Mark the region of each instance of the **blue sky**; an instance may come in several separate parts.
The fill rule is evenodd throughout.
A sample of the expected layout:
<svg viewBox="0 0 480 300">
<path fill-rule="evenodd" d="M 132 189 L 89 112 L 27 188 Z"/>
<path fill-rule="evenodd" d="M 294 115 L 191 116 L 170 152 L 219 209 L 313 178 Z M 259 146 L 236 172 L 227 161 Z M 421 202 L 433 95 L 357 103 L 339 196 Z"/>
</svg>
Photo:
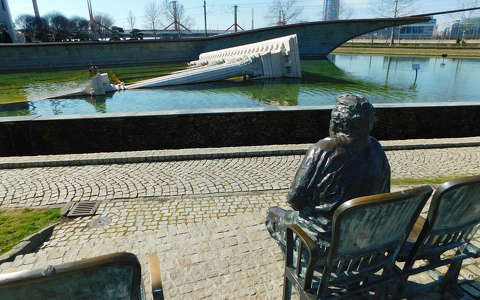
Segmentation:
<svg viewBox="0 0 480 300">
<path fill-rule="evenodd" d="M 233 5 L 238 4 L 238 23 L 246 29 L 250 29 L 252 22 L 252 8 L 254 15 L 254 28 L 267 26 L 271 21 L 265 17 L 273 0 L 237 0 L 233 1 L 207 0 L 207 21 L 209 29 L 225 29 L 233 23 Z M 136 17 L 136 28 L 147 28 L 145 20 L 145 5 L 153 0 L 138 0 L 134 1 L 120 0 L 92 0 L 94 13 L 99 12 L 105 13 L 111 16 L 117 26 L 128 28 L 127 17 L 130 9 Z M 41 16 L 55 11 L 61 13 L 68 17 L 77 16 L 88 18 L 87 0 L 37 0 Z M 476 0 L 418 0 L 411 10 L 416 14 L 459 8 L 461 1 L 471 4 Z M 342 0 L 344 6 L 351 8 L 353 18 L 369 18 L 376 17 L 371 8 L 382 0 Z M 297 5 L 303 7 L 303 11 L 299 19 L 305 21 L 317 21 L 322 19 L 323 0 L 297 0 Z M 204 25 L 203 20 L 203 0 L 178 0 L 185 8 L 186 13 L 194 20 L 192 29 L 202 29 Z M 32 0 L 8 0 L 13 20 L 21 14 L 33 14 Z M 440 28 L 444 27 L 454 20 L 454 16 L 445 16 L 437 18 Z M 161 20 L 163 24 L 168 25 L 165 20 Z"/>
</svg>

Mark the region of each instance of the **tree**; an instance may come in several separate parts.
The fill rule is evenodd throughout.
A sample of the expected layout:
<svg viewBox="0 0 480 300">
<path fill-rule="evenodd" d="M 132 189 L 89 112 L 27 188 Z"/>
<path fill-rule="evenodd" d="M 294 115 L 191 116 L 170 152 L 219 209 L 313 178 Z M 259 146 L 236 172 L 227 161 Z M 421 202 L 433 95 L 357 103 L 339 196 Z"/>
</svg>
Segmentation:
<svg viewBox="0 0 480 300">
<path fill-rule="evenodd" d="M 451 18 L 456 21 L 461 20 L 470 20 L 474 18 L 480 17 L 480 10 L 471 10 L 473 11 L 468 11 L 457 13 L 450 15 Z M 480 7 L 480 0 L 457 0 L 457 5 L 458 9 L 465 9 L 477 7 Z"/>
<path fill-rule="evenodd" d="M 98 13 L 94 16 L 94 20 L 97 26 L 97 28 L 96 29 L 100 37 L 101 38 L 105 38 L 110 36 L 110 28 L 113 24 L 114 22 L 112 18 L 108 14 L 102 13 Z"/>
<path fill-rule="evenodd" d="M 419 0 L 371 0 L 370 5 L 373 11 L 382 17 L 386 17 L 395 18 L 412 14 L 414 12 L 420 10 L 417 4 Z M 395 33 L 395 27 L 392 27 L 391 36 L 391 40 L 390 45 L 394 45 Z"/>
<path fill-rule="evenodd" d="M 135 27 L 136 18 L 132 11 L 130 9 L 128 16 L 127 15 L 127 20 L 130 30 L 133 30 Z"/>
<path fill-rule="evenodd" d="M 160 17 L 161 11 L 160 13 L 160 8 L 157 1 L 154 0 L 150 2 L 145 6 L 145 17 L 147 24 L 148 27 L 153 30 L 153 34 L 155 39 L 156 39 L 156 30 L 160 24 Z"/>
<path fill-rule="evenodd" d="M 70 20 L 72 25 L 73 29 L 80 30 L 89 30 L 89 21 L 86 19 L 81 17 L 75 16 Z"/>
<path fill-rule="evenodd" d="M 26 42 L 31 42 L 32 38 L 34 37 L 35 25 L 35 17 L 31 15 L 24 14 L 19 16 L 18 16 L 15 21 L 16 26 L 17 26 L 22 33 Z"/>
<path fill-rule="evenodd" d="M 45 18 L 41 17 L 39 18 L 35 18 L 35 30 L 34 37 L 39 40 L 43 42 L 47 42 L 50 41 L 49 38 L 50 28 L 48 22 Z"/>
<path fill-rule="evenodd" d="M 164 0 L 163 4 L 163 8 L 167 21 L 170 25 L 174 25 L 176 31 L 180 32 L 182 28 L 189 31 L 189 27 L 193 26 L 193 21 L 190 17 L 186 16 L 184 6 L 177 1 Z M 174 15 L 176 11 L 176 16 Z"/>
<path fill-rule="evenodd" d="M 271 24 L 276 25 L 285 25 L 292 22 L 296 20 L 303 10 L 303 7 L 297 3 L 297 0 L 274 0 L 269 8 L 269 12 L 265 17 L 269 20 Z"/>
<path fill-rule="evenodd" d="M 370 6 L 375 13 L 381 17 L 392 18 L 400 17 L 410 15 L 414 13 L 419 10 L 419 6 L 416 4 L 420 1 L 416 0 L 370 0 Z"/>
<path fill-rule="evenodd" d="M 24 14 L 17 17 L 15 23 L 22 33 L 26 42 L 30 42 L 34 39 L 40 40 L 43 42 L 49 41 L 48 36 L 50 29 L 47 20 L 44 18 L 37 18 L 32 15 L 28 15 Z"/>
<path fill-rule="evenodd" d="M 55 12 L 46 16 L 49 25 L 53 36 L 53 40 L 56 42 L 60 42 L 69 40 L 71 38 L 72 24 L 69 19 L 59 13 Z"/>
</svg>

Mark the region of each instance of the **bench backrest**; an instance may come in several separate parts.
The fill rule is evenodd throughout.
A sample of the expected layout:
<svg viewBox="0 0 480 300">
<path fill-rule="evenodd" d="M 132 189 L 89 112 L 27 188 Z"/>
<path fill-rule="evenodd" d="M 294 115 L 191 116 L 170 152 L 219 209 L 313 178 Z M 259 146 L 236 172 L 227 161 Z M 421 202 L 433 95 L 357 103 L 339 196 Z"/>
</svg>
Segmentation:
<svg viewBox="0 0 480 300">
<path fill-rule="evenodd" d="M 2 300 L 31 299 L 140 299 L 141 281 L 141 269 L 140 264 L 136 256 L 130 253 L 117 253 L 74 262 L 47 268 L 42 270 L 24 271 L 6 274 L 0 274 L 0 295 Z"/>
<path fill-rule="evenodd" d="M 349 277 L 361 276 L 363 274 L 371 274 L 387 266 L 393 265 L 400 249 L 406 239 L 421 211 L 432 192 L 432 188 L 428 186 L 421 187 L 399 192 L 382 194 L 357 198 L 343 203 L 335 212 L 333 219 L 332 243 L 329 252 L 325 269 L 323 275 L 322 283 L 326 285 L 325 279 L 336 281 L 343 280 Z"/>
<path fill-rule="evenodd" d="M 420 237 L 423 238 L 422 246 L 423 251 L 436 252 L 442 252 L 457 247 L 470 241 L 479 227 L 480 223 L 480 176 L 475 176 L 455 180 L 444 183 L 437 189 L 433 195 L 428 217 L 424 229 Z"/>
</svg>

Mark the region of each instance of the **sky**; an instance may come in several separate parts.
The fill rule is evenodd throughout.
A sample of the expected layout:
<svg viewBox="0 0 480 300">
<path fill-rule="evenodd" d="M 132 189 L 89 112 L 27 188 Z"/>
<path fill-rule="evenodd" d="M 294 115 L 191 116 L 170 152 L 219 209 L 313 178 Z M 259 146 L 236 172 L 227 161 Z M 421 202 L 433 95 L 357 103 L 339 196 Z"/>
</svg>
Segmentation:
<svg viewBox="0 0 480 300">
<path fill-rule="evenodd" d="M 206 0 L 207 10 L 207 20 L 208 28 L 221 30 L 226 29 L 233 23 L 233 5 L 238 5 L 238 24 L 245 29 L 252 29 L 252 19 L 254 28 L 263 27 L 271 25 L 272 20 L 266 17 L 271 9 L 272 4 L 274 0 L 236 0 L 232 1 Z M 156 0 L 91 0 L 94 13 L 107 13 L 114 21 L 114 25 L 129 29 L 127 17 L 131 10 L 135 17 L 135 28 L 147 28 L 145 16 L 145 8 L 147 4 Z M 68 17 L 79 16 L 88 19 L 87 0 L 37 0 L 41 16 L 54 12 L 59 12 Z M 461 8 L 461 3 L 464 2 L 471 5 L 477 0 L 399 0 L 401 1 L 415 1 L 411 6 L 412 14 L 420 14 Z M 351 11 L 351 18 L 367 18 L 380 17 L 371 7 L 377 7 L 382 0 L 342 0 L 342 5 Z M 322 19 L 323 13 L 323 0 L 296 0 L 296 6 L 304 8 L 297 21 L 318 21 Z M 176 0 L 183 5 L 186 13 L 193 21 L 192 29 L 204 29 L 203 0 Z M 7 0 L 10 7 L 13 21 L 21 14 L 34 14 L 32 0 Z M 458 15 L 436 17 L 440 30 L 451 24 Z M 169 24 L 162 15 L 163 20 L 161 22 L 164 26 Z M 393 3 L 393 0 L 383 0 L 388 1 Z"/>
</svg>

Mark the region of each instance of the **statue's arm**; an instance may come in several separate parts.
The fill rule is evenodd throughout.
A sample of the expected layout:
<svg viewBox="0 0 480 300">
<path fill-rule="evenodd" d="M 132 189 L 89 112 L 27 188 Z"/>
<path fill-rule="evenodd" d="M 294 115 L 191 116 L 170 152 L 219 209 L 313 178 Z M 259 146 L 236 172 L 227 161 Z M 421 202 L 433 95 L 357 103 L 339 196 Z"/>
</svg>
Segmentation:
<svg viewBox="0 0 480 300">
<path fill-rule="evenodd" d="M 315 171 L 316 164 L 315 163 L 315 153 L 316 155 L 315 147 L 311 147 L 307 152 L 300 166 L 290 187 L 287 200 L 291 207 L 296 210 L 301 210 L 307 206 L 309 202 L 311 195 L 309 195 L 308 191 L 311 184 L 314 181 L 313 178 Z"/>
</svg>

